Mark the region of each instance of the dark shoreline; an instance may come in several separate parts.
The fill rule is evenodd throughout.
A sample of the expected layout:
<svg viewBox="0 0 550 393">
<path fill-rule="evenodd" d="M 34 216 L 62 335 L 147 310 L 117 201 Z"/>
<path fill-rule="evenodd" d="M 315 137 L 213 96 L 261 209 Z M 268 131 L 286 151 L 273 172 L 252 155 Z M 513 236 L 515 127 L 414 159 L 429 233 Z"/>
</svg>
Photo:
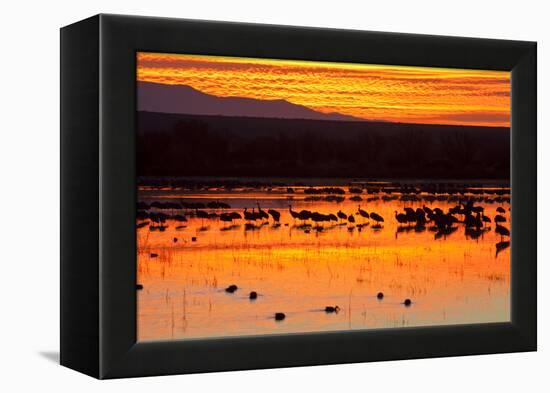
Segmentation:
<svg viewBox="0 0 550 393">
<path fill-rule="evenodd" d="M 143 183 L 161 181 L 169 182 L 172 181 L 179 182 L 220 184 L 227 183 L 253 183 L 269 185 L 291 186 L 300 183 L 307 186 L 324 185 L 328 186 L 335 185 L 340 185 L 345 186 L 355 184 L 419 184 L 423 183 L 455 184 L 490 185 L 500 186 L 504 187 L 509 186 L 510 180 L 505 178 L 497 179 L 471 179 L 435 178 L 429 179 L 407 178 L 364 178 L 332 177 L 320 178 L 312 177 L 259 177 L 237 176 L 140 176 L 137 183 Z"/>
</svg>

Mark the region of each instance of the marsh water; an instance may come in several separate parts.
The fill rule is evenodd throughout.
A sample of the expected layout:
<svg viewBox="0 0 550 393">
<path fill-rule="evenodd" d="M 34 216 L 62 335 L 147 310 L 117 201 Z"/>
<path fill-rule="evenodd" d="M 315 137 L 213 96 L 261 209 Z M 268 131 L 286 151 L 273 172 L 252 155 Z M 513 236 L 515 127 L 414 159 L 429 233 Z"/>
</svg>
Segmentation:
<svg viewBox="0 0 550 393">
<path fill-rule="evenodd" d="M 408 327 L 509 321 L 510 317 L 510 248 L 497 249 L 496 244 L 508 239 L 494 232 L 495 222 L 488 223 L 483 231 L 474 236 L 458 223 L 454 231 L 442 235 L 428 225 L 422 228 L 398 223 L 394 211 L 402 212 L 406 208 L 437 207 L 445 211 L 458 204 L 450 195 L 436 198 L 421 193 L 414 198 L 404 198 L 401 193 L 366 192 L 357 197 L 344 186 L 345 194 L 335 201 L 306 194 L 300 186 L 290 190 L 285 187 L 225 189 L 145 188 L 139 190 L 139 202 L 207 203 L 213 201 L 227 203 L 231 208 L 206 208 L 201 210 L 213 214 L 208 218 L 196 217 L 198 209 L 162 209 L 169 217 L 159 230 L 145 220 L 137 229 L 137 280 L 144 288 L 138 291 L 138 337 L 139 341 L 229 336 Z M 484 214 L 492 219 L 498 214 L 506 218 L 505 226 L 510 227 L 510 199 L 496 198 L 491 188 L 480 188 L 476 194 L 476 205 L 484 207 Z M 272 209 L 281 213 L 277 226 L 272 217 L 247 224 L 244 218 L 226 222 L 219 220 L 220 213 L 258 210 L 258 206 L 265 211 Z M 294 211 L 308 210 L 326 214 L 341 212 L 354 215 L 354 223 L 344 220 L 315 223 L 292 218 L 289 207 Z M 369 213 L 375 212 L 385 219 L 378 226 L 373 219 L 366 219 L 357 213 L 359 207 Z M 278 312 L 286 314 L 284 320 L 278 321 L 273 316 Z M 338 312 L 325 312 L 326 306 L 338 306 Z M 185 222 L 172 219 L 177 214 L 187 217 Z M 252 290 L 258 293 L 257 299 L 248 299 Z M 238 290 L 227 292 L 229 285 L 236 285 Z M 404 300 L 409 298 L 412 303 L 406 307 Z M 150 212 L 161 211 L 151 206 Z M 499 206 L 505 213 L 497 213 Z"/>
</svg>

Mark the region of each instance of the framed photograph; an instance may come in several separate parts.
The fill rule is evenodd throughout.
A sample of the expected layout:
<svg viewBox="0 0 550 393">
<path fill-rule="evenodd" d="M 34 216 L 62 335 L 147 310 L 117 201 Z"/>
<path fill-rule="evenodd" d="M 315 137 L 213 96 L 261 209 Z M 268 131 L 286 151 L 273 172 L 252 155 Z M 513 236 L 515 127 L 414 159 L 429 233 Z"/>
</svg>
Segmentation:
<svg viewBox="0 0 550 393">
<path fill-rule="evenodd" d="M 61 29 L 61 364 L 97 378 L 109 378 L 513 352 L 536 350 L 536 43 L 527 42 L 106 15 L 99 15 Z"/>
</svg>

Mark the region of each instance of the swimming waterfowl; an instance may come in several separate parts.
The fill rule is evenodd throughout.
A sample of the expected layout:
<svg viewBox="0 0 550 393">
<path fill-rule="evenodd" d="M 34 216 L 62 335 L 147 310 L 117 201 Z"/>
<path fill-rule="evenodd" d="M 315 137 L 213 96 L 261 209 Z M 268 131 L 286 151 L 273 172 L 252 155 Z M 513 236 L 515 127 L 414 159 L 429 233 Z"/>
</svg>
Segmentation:
<svg viewBox="0 0 550 393">
<path fill-rule="evenodd" d="M 286 315 L 285 314 L 281 312 L 277 312 L 276 314 L 275 312 L 275 320 L 277 321 L 281 321 L 285 319 L 286 317 Z"/>
</svg>

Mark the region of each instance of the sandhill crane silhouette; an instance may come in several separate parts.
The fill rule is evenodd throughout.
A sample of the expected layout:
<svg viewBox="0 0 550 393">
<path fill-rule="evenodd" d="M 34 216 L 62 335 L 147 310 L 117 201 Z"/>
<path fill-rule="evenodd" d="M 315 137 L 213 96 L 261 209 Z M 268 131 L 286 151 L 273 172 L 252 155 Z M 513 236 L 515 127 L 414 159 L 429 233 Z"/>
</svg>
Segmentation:
<svg viewBox="0 0 550 393">
<path fill-rule="evenodd" d="M 195 215 L 196 217 L 201 219 L 201 227 L 204 227 L 204 219 L 206 219 L 210 218 L 210 214 L 203 210 L 196 209 L 195 211 Z"/>
<path fill-rule="evenodd" d="M 186 217 L 183 215 L 175 215 L 171 218 L 174 220 L 178 222 L 186 222 L 188 221 Z"/>
<path fill-rule="evenodd" d="M 255 217 L 254 212 L 248 212 L 247 208 L 245 208 L 243 213 L 245 220 L 250 221 L 256 220 L 255 219 Z"/>
<path fill-rule="evenodd" d="M 149 221 L 145 221 L 137 224 L 136 223 L 136 228 L 139 229 L 145 227 L 151 223 Z"/>
<path fill-rule="evenodd" d="M 224 222 L 225 223 L 232 223 L 233 219 L 233 216 L 229 213 L 222 213 L 220 216 L 220 221 Z"/>
<path fill-rule="evenodd" d="M 218 202 L 218 204 L 219 208 L 224 209 L 229 209 L 232 207 L 228 204 L 223 202 Z"/>
<path fill-rule="evenodd" d="M 261 208 L 259 203 L 257 203 L 258 209 L 258 215 L 261 220 L 265 220 L 269 219 L 269 215 L 263 210 Z"/>
<path fill-rule="evenodd" d="M 497 224 L 495 230 L 495 232 L 501 236 L 501 242 L 503 238 L 503 236 L 510 236 L 510 232 L 509 229 L 501 225 Z"/>
<path fill-rule="evenodd" d="M 369 219 L 369 213 L 362 209 L 360 205 L 358 205 L 358 211 L 357 211 L 362 218 L 365 219 Z"/>
<path fill-rule="evenodd" d="M 486 229 L 478 228 L 470 228 L 466 227 L 464 232 L 466 237 L 468 238 L 475 239 L 473 240 L 477 239 L 482 236 L 486 231 Z"/>
<path fill-rule="evenodd" d="M 341 220 L 347 220 L 348 216 L 340 210 L 337 213 L 337 217 Z"/>
<path fill-rule="evenodd" d="M 289 211 L 291 215 L 291 216 L 294 220 L 299 219 L 300 219 L 300 214 L 297 212 L 293 210 L 292 211 L 292 207 L 293 206 L 289 205 Z"/>
<path fill-rule="evenodd" d="M 479 230 L 483 227 L 483 223 L 482 216 L 481 212 L 477 212 L 476 216 L 475 217 L 475 227 L 478 231 Z"/>
<path fill-rule="evenodd" d="M 504 208 L 499 206 L 500 207 L 497 207 L 496 211 L 503 214 L 505 213 L 505 209 Z"/>
<path fill-rule="evenodd" d="M 207 203 L 206 207 L 213 209 L 229 209 L 232 207 L 228 204 L 223 202 L 216 201 L 212 201 L 212 202 Z"/>
<path fill-rule="evenodd" d="M 510 245 L 510 241 L 502 241 L 496 244 L 496 248 L 495 259 L 501 251 L 509 247 Z"/>
<path fill-rule="evenodd" d="M 313 213 L 311 211 L 307 210 L 304 209 L 299 212 L 299 216 L 301 220 L 305 222 L 306 221 L 309 219 L 311 219 Z"/>
<path fill-rule="evenodd" d="M 168 227 L 164 225 L 164 224 L 168 218 L 168 215 L 160 212 L 153 212 L 149 214 L 150 219 L 153 224 L 149 228 L 151 231 L 156 230 L 163 231 Z"/>
<path fill-rule="evenodd" d="M 478 223 L 475 217 L 469 213 L 464 217 L 464 221 L 463 221 L 466 227 L 467 228 L 471 228 L 476 227 Z"/>
<path fill-rule="evenodd" d="M 496 215 L 494 218 L 495 223 L 501 223 L 506 222 L 506 218 L 504 216 L 500 215 Z"/>
<path fill-rule="evenodd" d="M 417 231 L 419 230 L 423 230 L 427 221 L 426 218 L 426 214 L 424 210 L 420 208 L 417 208 L 415 212 L 416 219 L 416 223 L 415 227 Z"/>
<path fill-rule="evenodd" d="M 394 211 L 395 217 L 398 223 L 401 224 L 408 224 L 409 222 L 406 215 L 407 214 L 399 213 L 396 211 Z"/>
<path fill-rule="evenodd" d="M 434 214 L 432 209 L 424 205 L 423 206 L 422 208 L 428 216 L 429 217 L 433 215 Z"/>
<path fill-rule="evenodd" d="M 375 212 L 371 212 L 370 214 L 370 218 L 374 220 L 376 223 L 376 225 L 372 227 L 374 228 L 378 227 L 378 228 L 382 225 L 379 223 L 384 222 L 384 218 Z"/>
<path fill-rule="evenodd" d="M 197 218 L 206 219 L 207 219 L 211 216 L 206 211 L 202 210 L 200 210 L 196 209 L 195 214 Z"/>
<path fill-rule="evenodd" d="M 311 215 L 311 220 L 318 224 L 321 224 L 325 221 L 326 221 L 324 215 L 320 213 L 316 212 L 313 212 Z M 319 229 L 319 225 L 318 226 Z"/>
<path fill-rule="evenodd" d="M 269 216 L 270 214 L 271 216 L 275 222 L 279 222 L 281 213 L 273 209 L 269 209 L 268 212 Z"/>
<path fill-rule="evenodd" d="M 232 212 L 230 213 L 229 213 L 234 220 L 237 219 L 242 219 L 242 216 L 237 212 Z"/>
</svg>

